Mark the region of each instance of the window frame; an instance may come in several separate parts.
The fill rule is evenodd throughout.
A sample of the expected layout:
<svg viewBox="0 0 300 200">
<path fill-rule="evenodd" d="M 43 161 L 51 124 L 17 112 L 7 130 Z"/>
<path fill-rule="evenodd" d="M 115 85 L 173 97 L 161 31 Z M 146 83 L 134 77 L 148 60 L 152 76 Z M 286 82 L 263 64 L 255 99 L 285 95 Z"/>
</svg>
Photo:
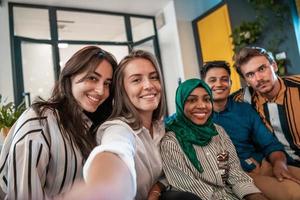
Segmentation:
<svg viewBox="0 0 300 200">
<path fill-rule="evenodd" d="M 24 92 L 23 72 L 22 61 L 21 45 L 21 41 L 27 41 L 35 43 L 44 43 L 51 44 L 53 53 L 53 68 L 56 81 L 59 76 L 60 71 L 60 67 L 59 63 L 60 61 L 58 43 L 65 43 L 79 45 L 101 45 L 124 46 L 124 45 L 128 47 L 128 53 L 132 50 L 134 46 L 141 44 L 150 40 L 153 40 L 154 51 L 160 65 L 162 69 L 162 66 L 158 38 L 156 23 L 154 16 L 132 14 L 88 9 L 82 9 L 69 7 L 51 6 L 42 5 L 34 4 L 28 4 L 8 2 L 9 16 L 9 24 L 10 34 L 11 52 L 12 74 L 13 78 L 14 98 L 15 102 L 17 105 L 24 100 L 24 97 L 29 94 Z M 93 41 L 77 40 L 58 40 L 57 15 L 56 17 L 57 11 L 70 11 L 90 13 L 98 14 L 115 15 L 124 17 L 124 22 L 126 33 L 127 41 L 122 42 L 106 41 L 97 40 Z M 25 37 L 17 36 L 14 35 L 14 17 L 13 8 L 15 7 L 40 8 L 44 9 L 48 9 L 50 30 L 50 39 L 37 39 Z M 154 35 L 142 39 L 138 41 L 133 41 L 131 25 L 130 21 L 130 17 L 144 18 L 153 20 Z M 29 103 L 32 100 L 28 99 Z"/>
</svg>

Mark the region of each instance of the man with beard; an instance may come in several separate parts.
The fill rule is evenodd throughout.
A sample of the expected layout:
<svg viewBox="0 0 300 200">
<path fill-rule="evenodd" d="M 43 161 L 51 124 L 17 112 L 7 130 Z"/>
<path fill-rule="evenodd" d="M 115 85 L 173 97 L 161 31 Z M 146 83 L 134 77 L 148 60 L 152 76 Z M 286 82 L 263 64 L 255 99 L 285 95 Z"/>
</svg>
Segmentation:
<svg viewBox="0 0 300 200">
<path fill-rule="evenodd" d="M 300 104 L 300 76 L 296 75 L 283 78 L 280 77 L 276 74 L 278 67 L 271 53 L 260 47 L 245 47 L 238 52 L 234 57 L 235 67 L 240 76 L 245 80 L 248 86 L 233 94 L 233 98 L 238 101 L 244 101 L 252 104 L 265 124 L 284 146 L 285 151 L 288 155 L 288 164 L 300 167 L 300 112 L 299 108 Z"/>
</svg>

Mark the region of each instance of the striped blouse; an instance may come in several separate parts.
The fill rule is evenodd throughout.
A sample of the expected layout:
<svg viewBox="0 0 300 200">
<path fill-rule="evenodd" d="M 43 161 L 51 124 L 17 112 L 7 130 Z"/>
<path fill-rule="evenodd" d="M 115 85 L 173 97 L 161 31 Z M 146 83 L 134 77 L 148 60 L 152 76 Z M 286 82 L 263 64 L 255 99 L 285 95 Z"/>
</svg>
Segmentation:
<svg viewBox="0 0 300 200">
<path fill-rule="evenodd" d="M 49 110 L 45 113 L 43 117 L 38 117 L 31 107 L 21 115 L 21 116 L 12 128 L 6 139 L 1 152 L 0 161 L 0 185 L 7 199 L 20 199 L 24 200 L 31 199 L 36 200 L 45 199 L 49 199 L 70 189 L 76 179 L 82 179 L 82 171 L 83 159 L 81 153 L 76 147 L 74 143 L 62 136 L 60 128 L 53 112 Z"/>
<path fill-rule="evenodd" d="M 161 142 L 161 151 L 163 162 L 163 168 L 168 181 L 176 190 L 191 192 L 199 196 L 202 200 L 219 199 L 224 199 L 229 200 L 240 199 L 249 194 L 261 192 L 253 183 L 251 178 L 242 170 L 233 144 L 224 130 L 221 126 L 215 125 L 219 134 L 213 137 L 210 143 L 203 147 L 194 145 L 197 157 L 204 171 L 201 173 L 195 168 L 184 153 L 179 144 L 174 133 L 172 132 L 168 132 Z M 229 169 L 227 173 L 228 177 L 226 181 L 221 177 L 224 175 L 224 169 L 218 168 L 217 155 L 222 152 L 229 152 L 228 163 L 224 164 L 229 166 Z"/>
<path fill-rule="evenodd" d="M 247 87 L 238 91 L 231 96 L 237 101 L 243 101 L 252 104 L 259 114 L 263 121 L 266 125 L 274 134 L 283 145 L 284 145 L 286 153 L 290 156 L 288 163 L 292 165 L 300 166 L 300 100 L 300 76 L 295 75 L 283 78 L 278 77 L 280 85 L 280 90 L 277 96 L 271 101 L 269 101 L 256 92 L 251 88 Z"/>
</svg>

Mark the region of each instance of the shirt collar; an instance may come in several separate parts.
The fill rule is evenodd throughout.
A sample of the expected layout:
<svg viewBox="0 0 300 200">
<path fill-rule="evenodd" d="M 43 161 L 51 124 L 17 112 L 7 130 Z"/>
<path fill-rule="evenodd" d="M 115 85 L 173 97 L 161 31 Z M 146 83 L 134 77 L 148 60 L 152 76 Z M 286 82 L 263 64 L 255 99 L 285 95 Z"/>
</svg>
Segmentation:
<svg viewBox="0 0 300 200">
<path fill-rule="evenodd" d="M 232 100 L 233 102 L 232 98 L 228 97 L 227 98 L 227 102 L 226 102 L 224 110 L 218 111 L 214 111 L 215 113 L 219 113 L 227 111 L 230 111 L 231 110 L 233 105 L 232 104 Z"/>
<path fill-rule="evenodd" d="M 153 137 L 152 139 L 154 143 L 158 145 L 165 134 L 165 129 L 164 124 L 162 120 L 158 120 L 160 121 L 155 121 L 152 123 L 153 129 Z M 148 137 L 151 137 L 148 129 L 143 126 L 141 129 L 140 129 L 133 132 L 137 135 L 142 134 L 146 134 L 150 136 Z"/>
<path fill-rule="evenodd" d="M 153 122 L 152 121 L 153 131 L 153 139 L 157 138 L 155 137 L 160 137 L 160 138 L 164 135 L 165 131 L 165 129 L 164 125 L 163 120 L 158 120 Z M 143 126 L 139 129 L 135 130 L 132 129 L 135 134 L 137 135 L 142 133 L 145 132 L 148 134 L 150 134 L 148 129 Z M 121 117 L 121 120 L 125 122 L 126 123 L 128 123 L 130 120 L 123 117 Z"/>
<path fill-rule="evenodd" d="M 233 105 L 233 101 L 230 97 L 226 99 L 228 100 L 227 101 L 224 111 L 226 110 L 230 111 L 232 109 Z"/>
<path fill-rule="evenodd" d="M 216 111 L 213 112 L 220 113 L 227 111 L 230 111 L 232 109 L 233 103 L 231 98 L 229 97 L 228 96 L 227 100 L 224 110 L 216 112 Z"/>
<path fill-rule="evenodd" d="M 163 129 L 164 131 L 164 123 L 161 121 L 155 121 L 153 122 L 152 123 L 153 129 L 153 133 L 156 134 L 158 134 L 162 132 Z M 149 132 L 149 130 L 143 126 L 142 128 L 134 132 L 137 134 L 139 134 L 144 131 Z M 154 136 L 155 138 L 155 135 Z"/>
</svg>

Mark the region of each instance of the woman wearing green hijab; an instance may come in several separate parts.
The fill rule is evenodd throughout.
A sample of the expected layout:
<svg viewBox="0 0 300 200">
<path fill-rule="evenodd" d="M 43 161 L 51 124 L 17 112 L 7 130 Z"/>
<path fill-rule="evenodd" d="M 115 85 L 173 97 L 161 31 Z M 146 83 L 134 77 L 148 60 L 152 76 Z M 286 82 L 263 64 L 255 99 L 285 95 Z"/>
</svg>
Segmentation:
<svg viewBox="0 0 300 200">
<path fill-rule="evenodd" d="M 176 114 L 166 122 L 166 128 L 167 132 L 161 143 L 161 151 L 163 162 L 163 168 L 166 176 L 169 182 L 176 190 L 192 192 L 204 200 L 226 199 L 230 200 L 239 199 L 247 199 L 264 200 L 266 199 L 256 187 L 249 176 L 242 171 L 235 149 L 231 141 L 222 127 L 217 125 L 212 122 L 212 95 L 209 86 L 199 79 L 191 79 L 184 82 L 177 88 L 176 95 Z"/>
</svg>

